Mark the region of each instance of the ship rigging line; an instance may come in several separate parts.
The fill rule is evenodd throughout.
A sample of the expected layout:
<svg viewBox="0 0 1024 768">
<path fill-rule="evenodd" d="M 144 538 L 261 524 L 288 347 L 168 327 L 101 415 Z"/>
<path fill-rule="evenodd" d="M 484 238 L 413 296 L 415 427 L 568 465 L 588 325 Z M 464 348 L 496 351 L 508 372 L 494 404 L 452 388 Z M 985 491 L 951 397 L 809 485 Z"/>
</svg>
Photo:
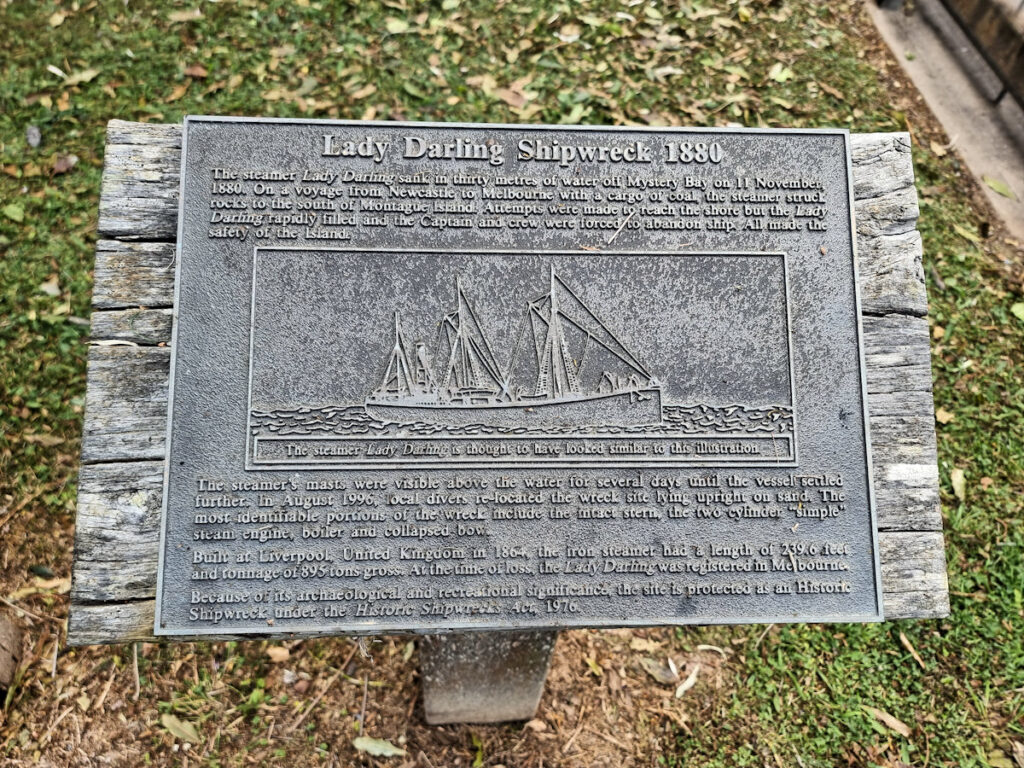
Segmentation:
<svg viewBox="0 0 1024 768">
<path fill-rule="evenodd" d="M 618 345 L 621 352 L 608 344 L 588 329 L 563 312 L 556 311 L 558 315 L 586 336 L 586 341 L 580 362 L 576 367 L 577 374 L 582 371 L 590 341 L 592 340 L 628 366 L 650 380 L 651 375 L 628 351 L 622 343 L 593 313 L 586 305 L 556 273 L 553 277 L 574 299 L 594 323 L 598 326 Z M 540 366 L 543 353 L 539 346 L 540 339 L 535 323 L 538 319 L 546 329 L 550 322 L 541 314 L 541 310 L 546 302 L 550 302 L 550 293 L 534 301 L 528 303 L 528 310 L 522 322 L 508 370 L 511 372 L 515 370 L 528 320 L 534 337 L 534 348 L 536 363 Z"/>
<path fill-rule="evenodd" d="M 495 384 L 505 387 L 504 377 L 473 309 L 461 288 L 461 281 L 456 280 L 457 297 L 457 311 L 445 315 L 439 328 L 435 345 L 435 359 L 441 359 L 441 341 L 443 336 L 448 345 L 446 372 L 442 386 L 447 390 L 460 357 L 464 374 L 474 380 L 463 382 L 464 386 L 479 387 L 478 364 L 482 365 Z M 483 343 L 483 348 L 473 336 L 473 330 Z M 470 322 L 466 322 L 463 309 L 469 316 Z"/>
<path fill-rule="evenodd" d="M 562 316 L 581 331 L 587 334 L 617 357 L 625 362 L 646 377 L 650 378 L 651 374 L 637 361 L 612 331 L 605 326 L 565 282 L 555 273 L 553 277 L 573 298 L 587 314 L 592 322 L 596 323 L 614 341 L 628 358 L 621 355 L 577 323 L 570 317 L 563 314 Z"/>
</svg>

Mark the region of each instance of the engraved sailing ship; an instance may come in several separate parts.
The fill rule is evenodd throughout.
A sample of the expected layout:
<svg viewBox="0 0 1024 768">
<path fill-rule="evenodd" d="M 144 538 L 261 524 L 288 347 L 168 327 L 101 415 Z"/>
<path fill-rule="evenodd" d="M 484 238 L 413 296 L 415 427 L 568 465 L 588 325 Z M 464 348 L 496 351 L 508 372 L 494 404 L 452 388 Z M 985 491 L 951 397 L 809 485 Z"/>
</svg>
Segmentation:
<svg viewBox="0 0 1024 768">
<path fill-rule="evenodd" d="M 507 369 L 500 366 L 459 278 L 456 282 L 456 306 L 440 322 L 433 358 L 444 363 L 434 369 L 423 342 L 410 346 L 403 332 L 398 311 L 394 317 L 394 342 L 379 385 L 365 400 L 365 413 L 386 423 L 428 423 L 455 427 L 478 424 L 500 427 L 577 427 L 596 425 L 627 427 L 659 424 L 663 422 L 661 385 L 551 266 L 549 292 L 527 304 Z M 619 371 L 601 370 L 595 386 L 585 387 L 582 378 L 590 360 L 600 350 L 620 364 Z M 522 384 L 515 383 L 521 368 L 533 367 L 537 374 Z"/>
</svg>

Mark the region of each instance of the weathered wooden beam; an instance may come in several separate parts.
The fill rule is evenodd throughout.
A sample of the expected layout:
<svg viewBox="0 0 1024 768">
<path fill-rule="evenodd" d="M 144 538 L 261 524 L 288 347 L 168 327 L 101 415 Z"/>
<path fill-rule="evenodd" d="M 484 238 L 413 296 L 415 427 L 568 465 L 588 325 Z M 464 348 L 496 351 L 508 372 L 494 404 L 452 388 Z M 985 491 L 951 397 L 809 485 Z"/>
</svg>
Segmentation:
<svg viewBox="0 0 1024 768">
<path fill-rule="evenodd" d="M 89 351 L 86 398 L 86 410 L 81 459 L 83 464 L 105 462 L 163 458 L 167 414 L 170 349 L 166 347 L 92 346 Z"/>
<path fill-rule="evenodd" d="M 152 308 L 173 306 L 176 245 L 172 242 L 124 242 L 116 240 L 101 240 L 97 244 L 92 305 L 95 311 L 100 310 L 146 307 Z"/>
<path fill-rule="evenodd" d="M 78 645 L 153 640 L 152 632 L 169 367 L 169 344 L 174 290 L 173 281 L 181 127 L 112 121 L 109 126 L 93 304 L 93 346 L 90 351 L 69 642 Z M 885 611 L 888 618 L 936 617 L 949 613 L 939 507 L 926 300 L 909 138 L 906 134 L 851 135 L 860 282 L 876 502 Z"/>
</svg>

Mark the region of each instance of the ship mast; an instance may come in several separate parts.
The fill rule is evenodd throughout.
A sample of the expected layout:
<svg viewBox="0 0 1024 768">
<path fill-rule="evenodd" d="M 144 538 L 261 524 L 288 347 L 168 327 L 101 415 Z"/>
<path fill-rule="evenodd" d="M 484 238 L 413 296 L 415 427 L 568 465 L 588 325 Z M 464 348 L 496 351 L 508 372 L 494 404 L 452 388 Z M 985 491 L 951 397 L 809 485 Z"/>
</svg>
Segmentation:
<svg viewBox="0 0 1024 768">
<path fill-rule="evenodd" d="M 579 394 L 579 384 L 576 367 L 570 355 L 561 322 L 561 316 L 557 298 L 556 285 L 556 277 L 553 264 L 550 268 L 549 312 L 547 333 L 542 351 L 536 387 L 536 395 L 557 398 L 569 394 Z"/>
<path fill-rule="evenodd" d="M 553 399 L 569 394 L 579 394 L 582 371 L 592 345 L 601 348 L 634 372 L 645 383 L 653 383 L 653 378 L 649 372 L 555 271 L 552 264 L 550 268 L 548 293 L 529 303 L 521 324 L 508 368 L 510 375 L 516 370 L 522 349 L 527 345 L 527 338 L 532 337 L 531 347 L 537 364 L 537 375 L 533 397 Z M 567 328 L 582 333 L 583 344 L 578 363 L 571 357 L 566 332 Z M 511 382 L 506 382 L 504 389 L 510 389 Z"/>
<path fill-rule="evenodd" d="M 418 388 L 416 378 L 412 371 L 409 360 L 404 339 L 401 332 L 399 311 L 394 312 L 394 345 L 389 357 L 385 372 L 378 390 L 380 393 L 397 396 L 404 396 L 413 394 Z"/>
<path fill-rule="evenodd" d="M 447 361 L 440 391 L 452 394 L 464 390 L 492 390 L 496 392 L 503 388 L 504 377 L 481 327 L 478 319 L 462 288 L 461 279 L 456 278 L 457 307 L 455 311 L 445 316 L 438 334 L 438 353 L 434 359 L 440 358 L 440 346 L 442 339 L 448 344 Z"/>
</svg>

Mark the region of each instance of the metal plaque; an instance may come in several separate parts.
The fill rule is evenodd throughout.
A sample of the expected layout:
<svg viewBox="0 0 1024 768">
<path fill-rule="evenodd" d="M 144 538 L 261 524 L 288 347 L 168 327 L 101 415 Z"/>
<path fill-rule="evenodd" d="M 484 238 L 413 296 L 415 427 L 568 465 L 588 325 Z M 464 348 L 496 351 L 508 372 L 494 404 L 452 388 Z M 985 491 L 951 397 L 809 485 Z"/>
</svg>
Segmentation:
<svg viewBox="0 0 1024 768">
<path fill-rule="evenodd" d="M 190 117 L 185 123 L 167 464 L 156 619 L 157 635 L 377 632 L 800 621 L 876 621 L 882 618 L 856 277 L 848 136 L 845 131 L 674 129 L 348 122 Z"/>
</svg>

